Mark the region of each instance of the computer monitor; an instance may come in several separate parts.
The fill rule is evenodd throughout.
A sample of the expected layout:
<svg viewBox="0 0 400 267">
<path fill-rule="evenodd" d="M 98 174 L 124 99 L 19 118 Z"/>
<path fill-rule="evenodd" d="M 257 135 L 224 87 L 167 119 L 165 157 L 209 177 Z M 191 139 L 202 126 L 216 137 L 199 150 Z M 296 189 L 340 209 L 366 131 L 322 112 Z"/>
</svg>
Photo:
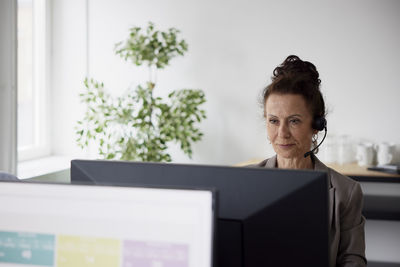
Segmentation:
<svg viewBox="0 0 400 267">
<path fill-rule="evenodd" d="M 132 267 L 136 266 L 151 267 L 212 267 L 212 254 L 215 193 L 209 190 L 193 190 L 82 185 L 30 183 L 26 182 L 0 182 L 0 266 L 41 266 L 74 267 L 94 266 L 99 267 Z"/>
<path fill-rule="evenodd" d="M 328 181 L 326 173 L 314 171 L 240 167 L 211 166 L 161 163 L 126 162 L 120 161 L 72 160 L 71 165 L 71 182 L 89 182 L 97 184 L 105 183 L 131 185 L 150 185 L 187 186 L 207 188 L 213 188 L 217 190 L 218 213 L 217 217 L 215 255 L 216 262 L 215 266 L 223 267 L 284 266 L 329 266 L 328 217 Z"/>
</svg>

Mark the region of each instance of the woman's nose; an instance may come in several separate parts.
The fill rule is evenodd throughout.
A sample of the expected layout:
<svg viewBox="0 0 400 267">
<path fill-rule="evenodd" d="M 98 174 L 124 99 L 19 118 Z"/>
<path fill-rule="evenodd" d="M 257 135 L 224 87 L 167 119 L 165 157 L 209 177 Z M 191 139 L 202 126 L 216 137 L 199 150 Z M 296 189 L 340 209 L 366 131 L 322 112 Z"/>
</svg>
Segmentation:
<svg viewBox="0 0 400 267">
<path fill-rule="evenodd" d="M 284 138 L 289 138 L 290 136 L 290 131 L 288 125 L 284 123 L 280 123 L 282 124 L 279 127 L 279 132 L 278 130 L 279 137 Z"/>
</svg>

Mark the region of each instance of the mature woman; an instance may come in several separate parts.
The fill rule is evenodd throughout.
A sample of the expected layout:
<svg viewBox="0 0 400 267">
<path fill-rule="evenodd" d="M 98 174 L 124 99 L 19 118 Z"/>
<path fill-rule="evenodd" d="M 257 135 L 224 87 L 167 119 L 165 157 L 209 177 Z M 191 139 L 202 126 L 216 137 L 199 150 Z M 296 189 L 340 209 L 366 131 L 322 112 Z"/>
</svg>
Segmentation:
<svg viewBox="0 0 400 267">
<path fill-rule="evenodd" d="M 330 197 L 329 211 L 330 239 L 330 266 L 366 266 L 365 251 L 364 228 L 365 220 L 361 213 L 363 197 L 360 185 L 355 181 L 334 171 L 326 166 L 313 153 L 306 153 L 317 146 L 317 133 L 326 127 L 325 113 L 325 104 L 319 88 L 320 84 L 319 74 L 313 64 L 302 60 L 296 56 L 289 56 L 283 63 L 274 70 L 271 84 L 266 87 L 263 93 L 264 113 L 266 121 L 268 137 L 277 155 L 259 163 L 258 167 L 275 168 L 308 169 L 326 171 L 330 181 L 329 193 Z"/>
</svg>

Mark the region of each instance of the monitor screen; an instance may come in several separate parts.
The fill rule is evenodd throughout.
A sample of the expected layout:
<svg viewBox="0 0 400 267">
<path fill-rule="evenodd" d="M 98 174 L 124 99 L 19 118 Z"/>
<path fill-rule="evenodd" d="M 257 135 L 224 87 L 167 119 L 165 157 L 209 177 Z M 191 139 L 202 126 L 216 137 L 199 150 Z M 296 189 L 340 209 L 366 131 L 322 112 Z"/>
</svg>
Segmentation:
<svg viewBox="0 0 400 267">
<path fill-rule="evenodd" d="M 208 267 L 212 266 L 214 208 L 215 194 L 209 190 L 195 190 L 82 185 L 33 183 L 15 182 L 0 182 L 0 266 L 34 266 L 81 267 L 85 266 L 108 267 L 132 267 L 136 266 L 151 267 Z"/>
<path fill-rule="evenodd" d="M 214 188 L 217 192 L 218 211 L 217 216 L 215 254 L 215 266 L 225 267 L 280 266 L 328 266 L 329 262 L 328 209 L 328 179 L 326 173 L 314 171 L 237 167 L 135 162 L 82 160 L 73 160 L 71 164 L 71 182 L 89 182 L 97 184 L 149 185 L 186 186 L 206 188 Z"/>
</svg>

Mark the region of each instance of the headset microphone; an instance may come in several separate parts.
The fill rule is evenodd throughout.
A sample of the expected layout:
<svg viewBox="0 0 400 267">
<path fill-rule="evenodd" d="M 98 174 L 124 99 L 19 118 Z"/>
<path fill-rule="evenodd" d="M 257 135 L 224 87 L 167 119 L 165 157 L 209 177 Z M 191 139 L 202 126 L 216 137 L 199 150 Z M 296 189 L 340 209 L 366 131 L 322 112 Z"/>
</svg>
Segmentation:
<svg viewBox="0 0 400 267">
<path fill-rule="evenodd" d="M 314 148 L 310 151 L 304 154 L 304 158 L 305 158 L 310 155 L 322 144 L 326 137 L 327 133 L 327 122 L 325 118 L 323 117 L 318 117 L 314 119 L 312 127 L 314 128 L 312 129 L 320 130 L 318 131 L 324 130 L 325 132 L 324 136 L 321 142 Z"/>
</svg>

